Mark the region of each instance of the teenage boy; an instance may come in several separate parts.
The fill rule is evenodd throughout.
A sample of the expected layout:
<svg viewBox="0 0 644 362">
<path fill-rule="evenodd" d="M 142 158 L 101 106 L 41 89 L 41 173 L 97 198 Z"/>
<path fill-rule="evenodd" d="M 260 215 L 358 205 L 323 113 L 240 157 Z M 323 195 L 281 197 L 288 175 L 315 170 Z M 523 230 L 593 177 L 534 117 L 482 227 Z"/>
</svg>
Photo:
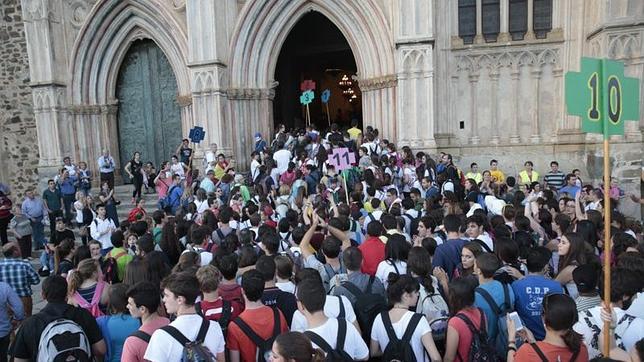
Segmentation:
<svg viewBox="0 0 644 362">
<path fill-rule="evenodd" d="M 490 161 L 490 173 L 493 181 L 499 183 L 503 183 L 505 180 L 505 176 L 503 172 L 498 168 L 498 161 L 494 159 Z"/>
<path fill-rule="evenodd" d="M 550 164 L 551 169 L 544 177 L 544 184 L 545 188 L 548 188 L 558 190 L 564 185 L 565 174 L 559 170 L 559 165 L 557 161 L 552 161 Z"/>
<path fill-rule="evenodd" d="M 167 313 L 177 315 L 176 319 L 167 326 L 157 330 L 153 333 L 144 357 L 147 360 L 154 362 L 179 361 L 182 357 L 184 346 L 179 340 L 186 339 L 192 342 L 198 342 L 208 349 L 218 360 L 223 361 L 225 357 L 224 350 L 225 343 L 220 326 L 217 322 L 209 321 L 200 316 L 196 312 L 194 304 L 197 297 L 200 293 L 198 281 L 196 277 L 187 273 L 178 273 L 169 275 L 163 282 L 163 300 Z"/>
<path fill-rule="evenodd" d="M 528 276 L 517 280 L 512 283 L 512 289 L 516 297 L 516 310 L 527 328 L 531 331 L 537 340 L 542 340 L 545 336 L 545 331 L 542 316 L 542 301 L 545 295 L 549 293 L 564 293 L 560 283 L 545 277 L 549 267 L 548 265 L 552 253 L 547 249 L 543 247 L 536 247 L 528 253 L 527 260 Z"/>
<path fill-rule="evenodd" d="M 237 300 L 230 301 L 226 301 L 219 295 L 218 290 L 222 276 L 219 270 L 213 264 L 200 267 L 197 271 L 196 276 L 199 282 L 201 292 L 203 297 L 196 305 L 197 312 L 204 316 L 207 319 L 214 321 L 220 321 L 220 325 L 223 324 L 222 328 L 226 327 L 230 321 L 237 317 L 244 310 L 244 305 Z"/>
<path fill-rule="evenodd" d="M 101 254 L 104 255 L 108 253 L 112 249 L 111 236 L 113 232 L 117 230 L 116 226 L 112 220 L 106 216 L 106 208 L 104 204 L 100 204 L 96 206 L 97 217 L 90 224 L 90 236 L 101 243 Z"/>
<path fill-rule="evenodd" d="M 285 317 L 278 308 L 272 308 L 263 304 L 261 300 L 264 292 L 264 278 L 258 270 L 249 270 L 242 275 L 242 287 L 245 306 L 245 310 L 229 325 L 227 341 L 232 362 L 245 361 L 267 360 L 266 353 L 270 354 L 272 342 L 280 333 L 288 331 L 288 326 Z M 267 344 L 267 350 L 259 350 L 263 346 L 257 344 Z M 264 355 L 259 355 L 260 351 Z"/>
<path fill-rule="evenodd" d="M 116 261 L 117 267 L 117 272 L 118 280 L 122 281 L 124 280 L 125 272 L 127 265 L 133 258 L 123 246 L 124 242 L 124 236 L 122 231 L 118 230 L 113 232 L 110 239 L 113 247 L 106 255 L 106 259 L 112 257 Z"/>
<path fill-rule="evenodd" d="M 382 224 L 378 221 L 371 221 L 367 227 L 367 239 L 358 247 L 363 255 L 363 262 L 361 270 L 364 273 L 373 276 L 375 276 L 379 263 L 383 261 L 385 257 L 385 243 L 379 238 L 382 234 L 383 228 Z"/>
<path fill-rule="evenodd" d="M 493 240 L 490 236 L 484 229 L 484 220 L 483 216 L 477 215 L 472 215 L 466 219 L 466 233 L 467 237 L 471 240 L 477 240 L 481 242 L 480 244 L 484 251 L 489 252 L 493 252 L 494 248 Z"/>
<path fill-rule="evenodd" d="M 481 182 L 482 182 L 482 175 L 479 171 L 477 163 L 471 163 L 470 168 L 470 170 L 465 176 L 466 179 L 473 179 L 477 184 Z"/>
<path fill-rule="evenodd" d="M 336 278 L 332 279 L 332 284 L 336 286 L 332 290 L 331 294 L 338 297 L 343 296 L 349 299 L 349 300 L 353 306 L 357 300 L 356 296 L 344 285 L 350 284 L 357 288 L 363 293 L 365 293 L 371 284 L 371 294 L 376 294 L 385 297 L 385 291 L 382 282 L 377 278 L 361 272 L 360 270 L 363 259 L 362 252 L 356 247 L 351 246 L 344 251 L 342 256 L 347 272 L 347 279 L 340 284 L 335 285 Z"/>
<path fill-rule="evenodd" d="M 488 340 L 493 344 L 499 331 L 497 327 L 500 315 L 495 312 L 493 302 L 500 310 L 513 311 L 515 297 L 511 287 L 496 280 L 493 277 L 495 273 L 501 266 L 501 262 L 495 254 L 491 253 L 484 253 L 477 256 L 474 268 L 474 274 L 478 277 L 479 285 L 476 289 L 474 305 L 484 311 L 486 318 L 486 322 L 488 334 Z"/>
<path fill-rule="evenodd" d="M 238 260 L 236 254 L 233 253 L 216 258 L 214 265 L 219 269 L 223 277 L 218 287 L 218 293 L 224 300 L 232 302 L 237 301 L 243 303 L 242 291 L 241 286 L 237 284 L 236 279 L 238 268 Z"/>
<path fill-rule="evenodd" d="M 168 318 L 159 316 L 157 312 L 160 304 L 159 287 L 147 281 L 142 281 L 129 288 L 126 293 L 128 300 L 127 307 L 131 316 L 136 318 L 140 318 L 142 324 L 139 329 L 125 340 L 121 357 L 121 362 L 143 362 L 145 353 L 152 334 L 161 327 L 167 326 L 170 322 Z"/>
<path fill-rule="evenodd" d="M 306 319 L 308 327 L 306 333 L 309 338 L 313 340 L 314 347 L 319 347 L 323 349 L 325 353 L 329 353 L 340 345 L 342 345 L 342 350 L 351 358 L 355 360 L 367 360 L 369 356 L 369 350 L 358 330 L 353 324 L 349 323 L 344 319 L 329 318 L 325 314 L 324 309 L 326 297 L 325 291 L 322 283 L 311 278 L 299 282 L 297 290 L 298 309 Z"/>
<path fill-rule="evenodd" d="M 462 239 L 460 234 L 461 220 L 459 216 L 451 214 L 446 216 L 443 220 L 443 224 L 446 234 L 446 241 L 437 247 L 434 254 L 432 262 L 434 268 L 441 268 L 451 278 L 454 270 L 461 261 L 461 253 L 463 245 L 468 241 Z"/>
<path fill-rule="evenodd" d="M 290 327 L 294 313 L 297 309 L 296 299 L 293 293 L 285 292 L 275 286 L 276 265 L 273 257 L 263 255 L 259 257 L 254 268 L 263 276 L 265 282 L 261 298 L 261 302 L 266 305 L 272 307 L 276 307 L 281 310 L 287 321 Z"/>
</svg>

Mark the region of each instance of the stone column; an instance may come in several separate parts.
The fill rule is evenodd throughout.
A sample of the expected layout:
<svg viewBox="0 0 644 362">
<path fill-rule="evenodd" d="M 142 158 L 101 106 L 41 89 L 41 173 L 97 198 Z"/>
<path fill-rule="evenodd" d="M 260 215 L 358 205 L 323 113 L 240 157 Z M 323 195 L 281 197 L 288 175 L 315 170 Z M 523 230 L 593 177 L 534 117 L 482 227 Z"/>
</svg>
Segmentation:
<svg viewBox="0 0 644 362">
<path fill-rule="evenodd" d="M 364 126 L 370 125 L 380 130 L 380 134 L 384 135 L 391 139 L 398 139 L 396 116 L 396 99 L 397 79 L 397 75 L 386 75 L 377 78 L 363 79 L 359 80 L 359 86 L 362 93 L 363 116 Z"/>
<path fill-rule="evenodd" d="M 478 111 L 477 102 L 478 84 L 479 74 L 470 74 L 469 77 L 471 97 L 470 108 L 471 106 L 471 125 L 469 142 L 473 145 L 476 145 L 480 143 L 480 137 L 478 134 Z"/>
<path fill-rule="evenodd" d="M 65 87 L 59 87 L 52 85 L 32 87 L 32 92 L 34 108 L 34 115 L 38 137 L 38 147 L 40 156 L 38 165 L 39 175 L 41 179 L 40 186 L 44 185 L 44 180 L 58 174 L 58 168 L 62 163 L 62 153 L 60 141 L 61 130 L 59 127 L 60 123 L 65 115 L 63 112 L 66 106 Z"/>
<path fill-rule="evenodd" d="M 534 0 L 528 0 L 527 7 L 527 31 L 525 35 L 525 40 L 533 40 L 535 39 L 534 28 L 533 23 L 534 23 L 533 19 L 534 15 Z"/>
<path fill-rule="evenodd" d="M 510 139 L 510 143 L 517 144 L 521 142 L 519 131 L 519 118 L 520 86 L 520 81 L 519 83 L 520 76 L 520 72 L 518 68 L 512 70 L 511 76 L 514 92 L 512 119 L 512 129 Z"/>
<path fill-rule="evenodd" d="M 481 44 L 479 43 L 484 43 L 484 39 L 482 31 L 482 0 L 476 0 L 476 34 L 474 39 L 474 43 Z"/>
<path fill-rule="evenodd" d="M 500 0 L 500 31 L 497 42 L 506 42 L 511 41 L 511 37 L 509 33 L 509 0 Z"/>
<path fill-rule="evenodd" d="M 532 82 L 534 86 L 533 104 L 532 115 L 532 135 L 530 138 L 531 143 L 537 144 L 541 142 L 540 127 L 540 111 L 539 113 L 540 105 L 540 88 L 541 70 L 538 65 L 535 65 L 535 68 L 532 72 L 533 77 Z"/>
<path fill-rule="evenodd" d="M 497 146 L 500 142 L 499 132 L 498 125 L 498 117 L 500 104 L 498 101 L 498 87 L 500 75 L 497 71 L 493 71 L 495 72 L 490 73 L 491 85 L 491 127 L 491 136 L 490 143 Z"/>
</svg>

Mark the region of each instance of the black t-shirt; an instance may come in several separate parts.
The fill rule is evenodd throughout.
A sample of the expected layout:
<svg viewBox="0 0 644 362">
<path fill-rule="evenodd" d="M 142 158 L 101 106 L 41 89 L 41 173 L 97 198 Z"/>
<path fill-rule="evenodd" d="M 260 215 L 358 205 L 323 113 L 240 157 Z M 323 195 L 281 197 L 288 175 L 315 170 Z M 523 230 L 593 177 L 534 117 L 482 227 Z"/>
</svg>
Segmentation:
<svg viewBox="0 0 644 362">
<path fill-rule="evenodd" d="M 181 162 L 187 165 L 189 164 L 191 155 L 192 155 L 193 151 L 191 148 L 181 148 L 180 153 L 180 158 Z"/>
<path fill-rule="evenodd" d="M 65 230 L 59 232 L 59 231 L 55 230 L 50 239 L 50 243 L 51 243 L 57 246 L 58 245 L 64 240 L 67 239 L 75 240 L 75 237 L 73 231 L 68 229 L 63 229 Z"/>
<path fill-rule="evenodd" d="M 131 160 L 130 163 L 130 170 L 135 177 L 142 176 L 141 174 L 141 170 L 143 166 L 142 162 L 137 162 L 133 160 Z"/>
<path fill-rule="evenodd" d="M 290 327 L 292 320 L 295 310 L 297 310 L 297 301 L 293 293 L 285 292 L 276 287 L 272 287 L 265 289 L 261 299 L 263 304 L 272 307 L 277 307 L 284 315 Z"/>
<path fill-rule="evenodd" d="M 63 259 L 59 264 L 56 276 L 57 275 L 67 274 L 69 271 L 73 269 L 73 265 L 72 262 L 66 259 Z"/>
<path fill-rule="evenodd" d="M 91 345 L 101 341 L 103 337 L 94 317 L 87 310 L 64 303 L 48 303 L 40 312 L 26 319 L 18 330 L 12 350 L 10 353 L 13 357 L 18 358 L 32 360 L 36 360 L 39 342 L 41 335 L 47 324 L 57 318 L 65 318 L 76 322 L 84 331 Z"/>
</svg>

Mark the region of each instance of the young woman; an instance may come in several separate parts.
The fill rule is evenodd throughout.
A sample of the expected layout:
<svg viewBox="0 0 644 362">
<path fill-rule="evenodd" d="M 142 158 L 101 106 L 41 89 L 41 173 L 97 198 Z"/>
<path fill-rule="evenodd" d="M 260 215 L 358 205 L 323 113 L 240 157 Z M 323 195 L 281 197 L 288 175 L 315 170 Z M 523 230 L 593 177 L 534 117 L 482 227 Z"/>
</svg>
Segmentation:
<svg viewBox="0 0 644 362">
<path fill-rule="evenodd" d="M 145 261 L 142 257 L 136 256 L 127 265 L 125 271 L 125 275 L 122 283 L 129 286 L 133 286 L 139 282 L 146 281 L 150 281 L 147 265 Z"/>
<path fill-rule="evenodd" d="M 305 334 L 298 332 L 286 332 L 279 335 L 275 340 L 272 346 L 270 362 L 321 362 L 325 360 L 325 354 L 320 348 L 313 348 L 311 341 Z"/>
<path fill-rule="evenodd" d="M 431 257 L 428 251 L 422 247 L 418 246 L 412 248 L 409 253 L 407 264 L 407 268 L 410 273 L 419 283 L 421 287 L 418 302 L 416 306 L 416 312 L 424 314 L 430 324 L 434 336 L 442 335 L 443 339 L 446 331 L 446 326 L 445 319 L 448 315 L 448 306 L 444 299 L 439 292 L 437 279 L 431 275 L 432 271 Z"/>
<path fill-rule="evenodd" d="M 106 209 L 106 216 L 113 221 L 116 227 L 119 227 L 119 223 L 118 216 L 116 208 L 117 203 L 114 198 L 113 193 L 114 195 L 114 190 L 110 188 L 109 184 L 106 180 L 101 186 L 101 190 L 99 194 L 99 198 L 102 204 L 104 204 Z"/>
<path fill-rule="evenodd" d="M 108 299 L 109 286 L 104 282 L 99 279 L 99 267 L 97 262 L 93 259 L 87 259 L 80 262 L 77 268 L 70 278 L 68 289 L 68 303 L 88 310 L 95 318 L 104 315 Z"/>
<path fill-rule="evenodd" d="M 392 234 L 389 238 L 385 246 L 385 260 L 379 263 L 375 276 L 380 279 L 386 290 L 387 288 L 387 281 L 390 274 L 391 273 L 402 275 L 407 273 L 407 262 L 406 262 L 410 247 L 406 241 L 404 236 L 400 234 Z"/>
<path fill-rule="evenodd" d="M 473 338 L 475 331 L 484 331 L 486 327 L 485 314 L 478 308 L 474 307 L 474 291 L 476 286 L 472 281 L 467 278 L 461 278 L 451 282 L 449 286 L 449 295 L 448 300 L 450 312 L 450 317 L 448 324 L 445 353 L 443 361 L 447 362 L 458 361 L 467 361 L 471 359 L 469 355 Z M 475 327 L 473 332 L 465 321 L 466 320 Z"/>
<path fill-rule="evenodd" d="M 165 254 L 172 265 L 175 265 L 178 261 L 182 251 L 180 244 L 176 235 L 175 224 L 174 218 L 170 218 L 163 227 L 162 230 L 162 236 L 159 245 L 161 249 Z"/>
<path fill-rule="evenodd" d="M 160 170 L 153 182 L 156 188 L 158 199 L 159 201 L 166 197 L 168 191 L 172 184 L 172 173 L 168 162 L 164 161 L 161 165 Z"/>
<path fill-rule="evenodd" d="M 97 320 L 107 347 L 107 352 L 103 361 L 120 362 L 124 343 L 127 338 L 140 327 L 140 323 L 138 319 L 132 317 L 129 313 L 127 308 L 128 300 L 126 293 L 128 285 L 121 283 L 112 286 L 109 291 L 109 315 L 100 317 Z"/>
<path fill-rule="evenodd" d="M 13 233 L 17 240 L 20 248 L 22 258 L 24 259 L 31 260 L 32 244 L 32 230 L 30 218 L 22 213 L 22 204 L 17 204 L 14 208 L 13 213 L 13 217 L 10 222 L 9 225 L 13 232 Z"/>
<path fill-rule="evenodd" d="M 75 251 L 75 244 L 74 240 L 68 239 L 64 239 L 59 245 L 55 247 L 54 254 L 54 271 L 55 275 L 59 275 L 66 278 L 69 271 L 74 268 L 73 260 L 73 254 Z"/>
<path fill-rule="evenodd" d="M 145 209 L 145 199 L 141 198 L 138 198 L 135 203 L 135 207 L 129 212 L 127 220 L 128 222 L 133 223 L 143 219 L 147 214 L 146 210 Z"/>
<path fill-rule="evenodd" d="M 137 198 L 141 198 L 141 191 L 143 184 L 143 175 L 142 171 L 143 167 L 143 164 L 140 159 L 140 152 L 136 151 L 138 152 L 134 152 L 132 159 L 126 164 L 125 169 L 126 172 L 129 176 L 133 183 L 134 189 L 132 199 L 132 204 L 136 204 Z"/>
<path fill-rule="evenodd" d="M 517 333 L 514 322 L 511 318 L 507 318 L 507 325 L 509 345 L 507 356 L 507 362 L 522 361 L 565 361 L 580 362 L 589 360 L 587 348 L 583 342 L 581 335 L 574 331 L 573 327 L 578 320 L 578 314 L 574 300 L 565 294 L 547 294 L 542 300 L 542 316 L 546 332 L 544 340 L 537 342 L 531 332 L 525 327 L 519 332 L 528 343 L 524 343 L 517 351 L 515 342 Z"/>
<path fill-rule="evenodd" d="M 576 233 L 566 233 L 561 238 L 558 245 L 558 252 L 559 258 L 556 279 L 563 287 L 567 294 L 574 299 L 578 296 L 577 288 L 572 277 L 572 273 L 577 266 L 582 265 L 586 263 L 586 256 L 584 240 Z"/>
<path fill-rule="evenodd" d="M 426 319 L 422 314 L 418 314 L 410 311 L 410 307 L 414 307 L 418 302 L 420 285 L 415 279 L 408 275 L 399 276 L 395 274 L 391 274 L 389 278 L 389 287 L 387 291 L 388 301 L 393 307 L 388 311 L 383 312 L 375 318 L 371 332 L 370 355 L 374 357 L 380 356 L 386 348 L 390 341 L 390 337 L 386 329 L 385 325 L 391 325 L 398 339 L 401 339 L 406 332 L 408 328 L 413 327 L 414 329 L 410 342 L 417 361 L 424 361 L 425 353 L 429 354 L 431 361 L 441 361 L 441 357 L 434 343 L 432 336 L 432 331 Z M 411 324 L 417 320 L 419 322 Z"/>
</svg>

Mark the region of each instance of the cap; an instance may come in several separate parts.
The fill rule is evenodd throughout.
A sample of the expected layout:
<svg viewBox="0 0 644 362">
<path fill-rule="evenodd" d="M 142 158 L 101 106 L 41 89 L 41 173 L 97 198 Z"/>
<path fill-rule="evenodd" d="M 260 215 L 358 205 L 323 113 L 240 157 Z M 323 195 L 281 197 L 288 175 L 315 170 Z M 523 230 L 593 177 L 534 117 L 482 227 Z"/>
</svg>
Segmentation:
<svg viewBox="0 0 644 362">
<path fill-rule="evenodd" d="M 254 137 L 257 138 L 261 138 L 261 134 L 262 133 L 258 132 L 256 133 L 255 133 Z"/>
</svg>

